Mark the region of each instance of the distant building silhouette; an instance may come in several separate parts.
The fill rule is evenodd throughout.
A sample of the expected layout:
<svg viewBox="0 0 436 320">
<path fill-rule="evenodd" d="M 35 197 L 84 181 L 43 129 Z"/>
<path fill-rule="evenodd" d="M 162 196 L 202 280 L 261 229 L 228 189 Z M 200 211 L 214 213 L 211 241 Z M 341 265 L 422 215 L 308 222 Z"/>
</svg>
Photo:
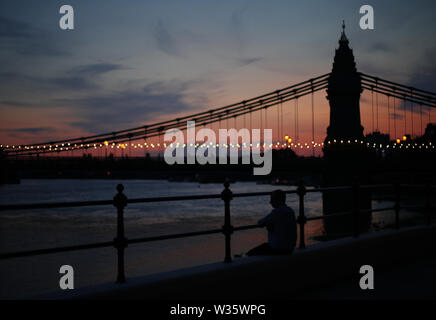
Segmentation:
<svg viewBox="0 0 436 320">
<path fill-rule="evenodd" d="M 385 134 L 378 132 L 380 131 L 376 131 L 366 135 L 366 139 L 367 143 L 374 144 L 378 144 L 386 145 L 390 142 L 390 138 L 389 134 Z"/>
<path fill-rule="evenodd" d="M 436 143 L 436 124 L 432 123 L 429 123 L 426 128 L 425 131 L 424 135 L 424 139 L 429 142 Z"/>
</svg>

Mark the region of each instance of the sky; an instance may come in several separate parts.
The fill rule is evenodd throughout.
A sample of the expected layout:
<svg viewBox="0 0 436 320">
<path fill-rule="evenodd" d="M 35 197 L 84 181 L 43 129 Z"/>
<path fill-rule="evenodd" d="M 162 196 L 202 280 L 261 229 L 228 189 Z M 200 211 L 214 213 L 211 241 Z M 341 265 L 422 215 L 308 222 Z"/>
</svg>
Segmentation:
<svg viewBox="0 0 436 320">
<path fill-rule="evenodd" d="M 331 71 L 334 52 L 338 45 L 342 20 L 346 22 L 346 33 L 353 49 L 359 71 L 427 90 L 436 91 L 436 67 L 434 61 L 436 53 L 436 1 L 378 1 L 332 0 L 328 1 L 230 0 L 146 0 L 40 1 L 4 0 L 0 5 L 0 144 L 26 144 L 114 131 L 151 123 L 230 104 L 281 88 Z M 329 109 L 324 92 L 316 95 L 316 137 L 321 142 L 328 126 Z M 359 29 L 359 7 L 364 4 L 372 4 L 375 14 L 375 30 Z M 75 30 L 59 29 L 59 9 L 64 3 L 74 7 Z M 308 109 L 309 99 L 300 101 L 300 129 L 303 136 L 311 131 Z M 293 102 L 284 106 L 285 132 L 292 132 Z M 361 105 L 362 121 L 367 131 L 371 124 L 367 114 L 369 97 L 363 94 Z M 268 124 L 275 130 L 275 113 Z M 380 105 L 387 103 L 381 98 Z"/>
</svg>

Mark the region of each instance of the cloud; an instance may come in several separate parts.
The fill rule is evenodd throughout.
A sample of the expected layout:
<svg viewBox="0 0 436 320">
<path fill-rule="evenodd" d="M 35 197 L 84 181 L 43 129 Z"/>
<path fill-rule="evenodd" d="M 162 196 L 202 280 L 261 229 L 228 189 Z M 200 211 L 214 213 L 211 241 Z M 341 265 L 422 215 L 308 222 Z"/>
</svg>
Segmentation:
<svg viewBox="0 0 436 320">
<path fill-rule="evenodd" d="M 250 7 L 251 3 L 248 1 L 241 6 L 233 11 L 230 17 L 229 30 L 230 34 L 229 38 L 233 39 L 234 43 L 235 50 L 233 50 L 237 57 L 235 59 L 238 66 L 244 66 L 255 63 L 263 59 L 260 57 L 246 57 L 247 33 L 244 27 L 244 15 Z"/>
<path fill-rule="evenodd" d="M 434 65 L 434 57 L 436 54 L 436 47 L 432 47 L 425 50 L 421 56 L 420 63 L 414 70 L 414 71 L 411 75 L 407 85 L 414 87 L 418 89 L 424 90 L 436 93 L 436 68 Z M 410 111 L 410 102 L 403 103 L 398 109 Z M 413 110 L 414 113 L 420 113 L 420 108 L 417 104 L 413 104 L 414 107 Z"/>
<path fill-rule="evenodd" d="M 363 95 L 361 95 L 360 97 L 360 101 L 361 105 L 363 103 L 367 103 L 371 104 L 372 102 L 372 100 L 371 99 L 366 97 Z M 365 88 L 364 93 L 365 91 L 365 90 L 368 92 L 370 92 L 368 89 L 367 91 Z"/>
<path fill-rule="evenodd" d="M 54 87 L 56 87 L 69 90 L 84 90 L 93 89 L 97 87 L 94 83 L 90 82 L 87 78 L 83 77 L 58 77 L 56 78 L 51 78 L 46 80 L 46 84 L 48 84 Z"/>
<path fill-rule="evenodd" d="M 47 77 L 28 75 L 18 72 L 0 72 L 0 86 L 2 90 L 6 90 L 7 86 L 25 88 L 28 90 L 34 90 L 39 93 L 43 91 L 63 90 L 68 91 L 83 91 L 95 89 L 99 87 L 96 82 L 93 81 L 94 77 L 118 70 L 124 69 L 122 65 L 107 63 L 101 63 L 97 64 L 91 64 L 76 66 L 65 72 L 66 76 Z M 35 106 L 32 104 L 19 102 L 9 99 L 2 101 L 2 104 L 22 106 Z"/>
<path fill-rule="evenodd" d="M 54 77 L 44 77 L 27 75 L 17 72 L 0 72 L 0 85 L 4 91 L 5 86 L 12 86 L 17 88 L 24 87 L 28 91 L 32 89 L 41 94 L 41 90 L 46 90 L 49 92 L 53 90 L 72 90 L 77 91 L 82 90 L 95 89 L 97 86 L 86 77 L 76 76 Z"/>
<path fill-rule="evenodd" d="M 96 64 L 91 64 L 79 66 L 75 67 L 70 70 L 70 72 L 78 75 L 89 76 L 94 76 L 99 75 L 113 71 L 124 69 L 122 65 L 109 63 L 100 63 Z"/>
<path fill-rule="evenodd" d="M 153 30 L 153 36 L 156 42 L 158 48 L 169 55 L 174 56 L 181 56 L 181 51 L 176 39 L 174 37 L 169 31 L 166 26 L 160 18 Z"/>
<path fill-rule="evenodd" d="M 47 133 L 56 131 L 54 128 L 50 127 L 30 127 L 28 128 L 7 129 L 0 129 L 0 132 L 20 133 L 29 133 L 34 134 L 43 132 L 47 132 Z"/>
<path fill-rule="evenodd" d="M 27 23 L 16 21 L 0 16 L 0 36 L 3 40 L 7 39 L 28 38 L 32 37 L 34 34 L 34 29 Z"/>
<path fill-rule="evenodd" d="M 368 50 L 371 52 L 377 51 L 385 53 L 391 53 L 395 51 L 394 48 L 387 43 L 385 42 L 376 42 L 370 46 Z"/>
<path fill-rule="evenodd" d="M 14 108 L 19 107 L 29 108 L 34 107 L 40 107 L 40 105 L 39 103 L 23 101 L 19 100 L 2 100 L 1 102 L 0 100 L 0 105 L 7 106 L 5 107 L 10 107 Z"/>
<path fill-rule="evenodd" d="M 66 51 L 59 49 L 54 38 L 50 33 L 35 27 L 28 23 L 15 20 L 0 16 L 0 50 L 14 55 L 33 56 L 31 57 L 40 56 L 67 56 L 71 54 Z"/>
<path fill-rule="evenodd" d="M 255 57 L 253 58 L 241 58 L 237 59 L 237 61 L 240 66 L 243 66 L 255 63 L 263 59 L 260 57 Z"/>
<path fill-rule="evenodd" d="M 436 67 L 431 67 L 429 68 L 424 68 L 420 70 L 415 72 L 411 77 L 409 84 L 410 85 L 416 88 L 433 92 L 436 92 Z"/>
<path fill-rule="evenodd" d="M 436 55 L 436 46 L 432 46 L 423 50 L 421 54 L 418 56 L 419 62 L 413 70 L 414 70 L 409 79 L 410 79 L 407 84 L 416 88 L 433 92 L 436 92 L 436 67 L 434 64 L 434 58 Z"/>
<path fill-rule="evenodd" d="M 244 6 L 237 9 L 233 11 L 233 12 L 230 19 L 230 23 L 231 33 L 234 38 L 237 47 L 237 51 L 241 54 L 243 50 L 244 43 L 243 28 L 243 16 L 245 12 L 248 8 L 248 4 L 245 4 Z"/>
<path fill-rule="evenodd" d="M 397 120 L 399 120 L 404 119 L 404 115 L 403 114 L 395 113 L 391 113 L 390 115 L 390 119 Z"/>
<path fill-rule="evenodd" d="M 189 85 L 185 83 L 177 84 L 171 83 L 155 82 L 149 84 L 139 91 L 122 91 L 114 94 L 93 96 L 75 99 L 60 99 L 56 101 L 56 105 L 62 105 L 73 108 L 78 116 L 83 120 L 71 122 L 70 125 L 92 132 L 100 133 L 103 132 L 135 125 L 149 123 L 155 116 L 168 115 L 169 118 L 174 114 L 195 108 L 184 101 L 185 96 L 184 92 Z"/>
<path fill-rule="evenodd" d="M 18 139 L 28 141 L 33 138 L 37 136 L 40 140 L 47 140 L 51 139 L 54 133 L 59 131 L 52 127 L 22 127 L 24 128 L 8 129 L 0 129 L 0 133 L 2 133 L 2 139 L 8 140 L 11 139 Z"/>
</svg>

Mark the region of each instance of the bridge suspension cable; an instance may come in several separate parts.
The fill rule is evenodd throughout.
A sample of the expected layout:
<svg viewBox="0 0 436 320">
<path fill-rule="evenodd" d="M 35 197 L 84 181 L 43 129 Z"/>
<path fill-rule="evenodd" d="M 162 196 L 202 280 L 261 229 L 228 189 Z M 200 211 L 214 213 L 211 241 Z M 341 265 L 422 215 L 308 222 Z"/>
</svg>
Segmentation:
<svg viewBox="0 0 436 320">
<path fill-rule="evenodd" d="M 390 119 L 390 95 L 387 95 L 387 108 L 388 108 L 387 112 L 388 128 L 388 132 L 389 136 L 391 134 Z"/>
<path fill-rule="evenodd" d="M 421 134 L 424 134 L 422 119 L 422 106 L 428 107 L 429 117 L 429 123 L 431 122 L 431 118 L 430 114 L 433 108 L 436 108 L 436 93 L 397 83 L 373 76 L 362 73 L 359 73 L 361 77 L 362 88 L 371 91 L 372 117 L 372 123 L 373 131 L 379 131 L 379 112 L 378 93 L 387 96 L 388 120 L 388 132 L 390 135 L 390 99 L 392 96 L 393 102 L 393 116 L 394 136 L 397 137 L 397 117 L 398 119 L 396 100 L 399 99 L 404 103 L 399 105 L 402 112 L 402 116 L 404 120 L 404 134 L 410 133 L 411 137 L 415 137 L 415 121 L 414 117 L 415 110 L 414 105 L 420 105 L 421 129 Z M 408 114 L 410 111 L 410 124 L 408 129 Z M 376 101 L 374 105 L 374 93 Z"/>
<path fill-rule="evenodd" d="M 139 127 L 102 134 L 84 137 L 18 146 L 2 146 L 7 153 L 22 154 L 30 154 L 52 152 L 57 152 L 91 148 L 96 144 L 114 144 L 137 140 L 161 135 L 167 130 L 173 129 L 186 130 L 186 121 L 195 121 L 199 125 L 205 125 L 235 117 L 243 116 L 248 113 L 265 110 L 272 106 L 301 97 L 326 88 L 329 74 L 324 75 L 307 80 L 300 83 L 246 100 L 226 106 L 166 121 L 159 122 Z"/>
<path fill-rule="evenodd" d="M 283 113 L 283 101 L 281 101 L 280 106 L 280 122 L 281 120 L 280 127 L 280 139 L 283 139 L 284 137 L 284 133 L 283 118 L 284 114 Z"/>
<path fill-rule="evenodd" d="M 280 141 L 282 136 L 282 131 L 280 127 L 280 107 L 281 103 L 280 102 L 277 106 L 277 136 L 276 141 Z"/>
<path fill-rule="evenodd" d="M 379 111 L 378 96 L 378 92 L 376 91 L 376 131 L 380 131 L 379 128 Z M 378 80 L 376 80 L 376 89 L 378 88 Z"/>
<path fill-rule="evenodd" d="M 397 116 L 396 111 L 396 98 L 394 95 L 393 100 L 394 116 L 394 137 L 397 137 L 397 133 L 396 120 Z"/>
<path fill-rule="evenodd" d="M 298 96 L 295 100 L 295 122 L 294 126 L 295 132 L 294 136 L 297 143 L 299 136 L 298 119 Z"/>
<path fill-rule="evenodd" d="M 436 93 L 419 89 L 409 86 L 404 85 L 372 76 L 363 73 L 359 73 L 361 77 L 362 87 L 367 90 L 386 95 L 389 94 L 394 97 L 404 100 L 430 107 L 431 108 L 436 108 Z"/>
<path fill-rule="evenodd" d="M 413 111 L 413 104 L 414 103 L 410 102 L 410 107 L 411 123 L 411 137 L 415 136 L 414 135 L 414 126 Z"/>
<path fill-rule="evenodd" d="M 372 86 L 371 89 L 372 87 L 371 91 L 371 95 L 372 107 L 372 132 L 375 132 L 375 127 L 374 122 L 375 124 L 374 117 L 374 91 Z"/>
<path fill-rule="evenodd" d="M 312 140 L 311 142 L 312 146 L 314 145 L 315 141 L 315 123 L 314 106 L 314 93 L 312 89 L 311 98 L 311 105 L 312 119 L 311 117 L 312 125 Z M 315 150 L 316 149 L 312 148 L 312 156 L 315 156 Z"/>
<path fill-rule="evenodd" d="M 419 105 L 419 134 L 422 135 L 424 134 L 423 125 L 423 114 L 422 116 L 423 110 L 422 105 Z"/>
</svg>

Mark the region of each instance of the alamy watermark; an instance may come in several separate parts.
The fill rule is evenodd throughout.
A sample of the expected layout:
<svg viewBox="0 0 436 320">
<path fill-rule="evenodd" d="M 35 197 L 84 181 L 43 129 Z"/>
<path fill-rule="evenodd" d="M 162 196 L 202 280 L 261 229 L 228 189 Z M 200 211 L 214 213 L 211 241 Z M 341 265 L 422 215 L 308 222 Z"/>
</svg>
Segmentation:
<svg viewBox="0 0 436 320">
<path fill-rule="evenodd" d="M 59 10 L 59 13 L 63 15 L 62 16 L 59 21 L 59 27 L 63 30 L 74 30 L 74 10 L 72 6 L 70 5 L 62 5 Z"/>
<path fill-rule="evenodd" d="M 374 288 L 374 270 L 372 266 L 370 265 L 362 265 L 358 273 L 363 274 L 359 282 L 359 285 L 362 290 L 373 290 Z"/>
<path fill-rule="evenodd" d="M 70 265 L 62 265 L 59 270 L 59 273 L 64 275 L 60 278 L 59 283 L 59 287 L 63 290 L 65 290 L 70 289 L 70 290 L 74 289 L 74 270 L 72 266 Z"/>
<path fill-rule="evenodd" d="M 362 5 L 360 8 L 359 13 L 362 14 L 361 19 L 360 17 L 359 25 L 362 30 L 374 30 L 374 10 L 372 6 L 370 5 Z"/>
<path fill-rule="evenodd" d="M 184 133 L 178 129 L 171 129 L 166 131 L 164 137 L 165 142 L 171 143 L 165 148 L 164 157 L 165 162 L 170 165 L 177 164 L 198 164 L 202 165 L 209 164 L 238 164 L 240 158 L 243 164 L 248 164 L 252 163 L 257 166 L 253 168 L 253 175 L 267 175 L 271 172 L 272 166 L 272 129 L 263 129 L 263 141 L 261 144 L 261 129 L 255 129 L 249 130 L 245 128 L 239 130 L 233 129 L 218 129 L 218 145 L 217 142 L 217 135 L 213 129 L 203 128 L 196 132 L 195 121 L 187 121 L 187 138 L 186 143 Z M 195 141 L 203 141 L 200 145 Z"/>
</svg>

